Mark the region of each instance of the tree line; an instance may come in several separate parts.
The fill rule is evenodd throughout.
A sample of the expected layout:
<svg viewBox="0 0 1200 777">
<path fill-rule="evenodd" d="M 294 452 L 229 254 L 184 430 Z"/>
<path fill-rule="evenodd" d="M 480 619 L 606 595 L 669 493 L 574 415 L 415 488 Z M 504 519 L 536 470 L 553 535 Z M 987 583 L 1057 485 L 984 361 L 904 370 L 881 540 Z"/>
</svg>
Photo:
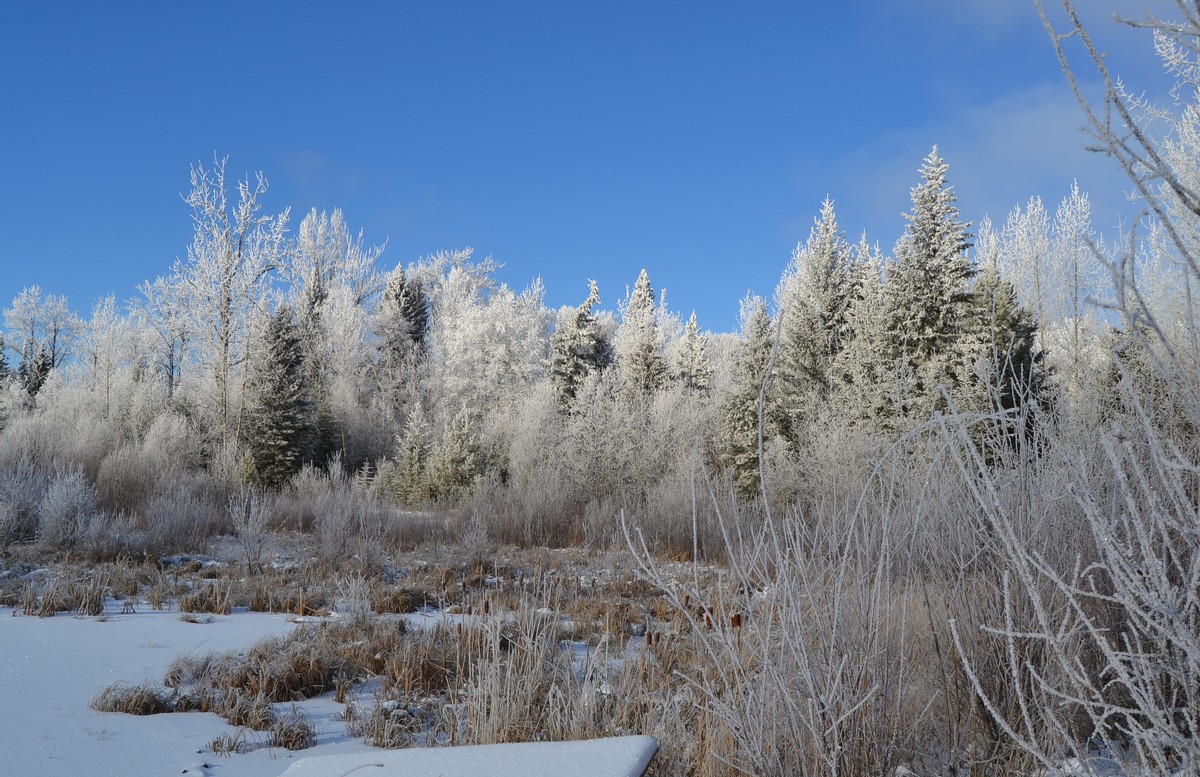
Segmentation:
<svg viewBox="0 0 1200 777">
<path fill-rule="evenodd" d="M 804 488 L 796 480 L 813 445 L 839 428 L 884 444 L 940 415 L 975 412 L 990 419 L 975 432 L 982 448 L 1009 445 L 1029 413 L 1058 404 L 1073 406 L 1105 358 L 1100 315 L 1083 304 L 1100 282 L 1080 269 L 1093 238 L 1088 198 L 1075 187 L 1052 218 L 1036 198 L 997 228 L 985 220 L 976 231 L 960 215 L 946 165 L 936 148 L 923 160 L 902 235 L 889 256 L 864 235 L 852 245 L 838 224 L 833 201 L 825 200 L 806 240 L 798 244 L 770 300 L 752 295 L 743 300 L 738 334 L 711 333 L 670 309 L 644 269 L 612 312 L 593 281 L 580 305 L 549 310 L 540 281 L 519 292 L 495 280 L 498 264 L 465 251 L 444 252 L 386 271 L 381 249 L 350 230 L 341 211 L 307 214 L 291 235 L 288 212 L 264 213 L 265 176 L 229 181 L 224 160 L 193 168 L 187 198 L 195 230 L 185 256 L 123 306 L 107 297 L 83 321 L 61 297 L 28 287 L 5 309 L 1 449 L 49 471 L 79 467 L 96 481 L 108 459 L 141 457 L 159 428 L 177 429 L 179 450 L 154 451 L 192 473 L 277 491 L 306 469 L 352 475 L 381 500 L 407 507 L 492 503 L 526 516 L 528 539 L 579 541 L 584 513 L 654 508 L 683 513 L 698 468 L 711 475 L 715 490 L 744 505 L 769 497 L 773 471 L 781 501 L 794 500 Z M 111 507 L 138 514 L 146 503 L 117 497 Z M 33 442 L 27 431 L 41 424 L 60 429 Z"/>
</svg>

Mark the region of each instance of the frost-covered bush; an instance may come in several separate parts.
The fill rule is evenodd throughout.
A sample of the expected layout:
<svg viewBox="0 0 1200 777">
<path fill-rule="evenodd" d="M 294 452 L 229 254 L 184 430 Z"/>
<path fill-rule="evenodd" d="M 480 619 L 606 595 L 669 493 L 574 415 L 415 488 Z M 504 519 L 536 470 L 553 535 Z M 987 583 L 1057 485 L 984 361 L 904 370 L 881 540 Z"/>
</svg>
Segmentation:
<svg viewBox="0 0 1200 777">
<path fill-rule="evenodd" d="M 152 498 L 146 506 L 140 525 L 145 534 L 146 551 L 160 554 L 194 550 L 201 547 L 208 538 L 222 532 L 230 532 L 232 528 L 229 513 L 216 496 L 194 491 L 182 486 L 177 486 Z"/>
<path fill-rule="evenodd" d="M 36 535 L 38 505 L 46 486 L 46 477 L 28 462 L 19 461 L 7 466 L 0 466 L 0 546 L 31 539 Z"/>
<path fill-rule="evenodd" d="M 81 468 L 72 471 L 60 472 L 52 478 L 37 507 L 38 529 L 38 539 L 46 545 L 69 547 L 91 523 L 100 511 L 99 499 L 96 488 L 84 475 Z"/>
</svg>

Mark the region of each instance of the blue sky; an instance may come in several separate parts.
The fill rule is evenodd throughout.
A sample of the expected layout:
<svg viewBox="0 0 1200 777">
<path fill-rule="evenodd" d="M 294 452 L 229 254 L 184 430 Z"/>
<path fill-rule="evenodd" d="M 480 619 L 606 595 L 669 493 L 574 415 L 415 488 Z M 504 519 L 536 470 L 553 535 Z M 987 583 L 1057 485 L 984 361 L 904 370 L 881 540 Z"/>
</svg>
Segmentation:
<svg viewBox="0 0 1200 777">
<path fill-rule="evenodd" d="M 588 277 L 598 279 L 605 307 L 613 308 L 643 267 L 683 315 L 696 308 L 704 329 L 733 330 L 740 297 L 749 290 L 768 295 L 827 194 L 834 199 L 842 226 L 853 241 L 863 229 L 887 251 L 899 235 L 921 158 L 939 143 L 965 218 L 1002 220 L 1009 208 L 1038 193 L 1053 209 L 1076 177 L 1093 198 L 1105 232 L 1129 209 L 1120 202 L 1121 179 L 1104 160 L 1083 152 L 1082 117 L 1070 96 L 1032 2 L 1021 0 L 934 0 L 737 4 L 665 2 L 9 3 L 0 16 L 0 106 L 0 303 L 32 283 L 63 295 L 84 315 L 101 295 L 134 296 L 137 283 L 164 273 L 190 242 L 189 212 L 179 195 L 187 189 L 189 164 L 227 155 L 232 173 L 263 170 L 270 180 L 266 209 L 292 208 L 293 227 L 310 208 L 341 209 L 369 243 L 387 242 L 387 266 L 466 245 L 505 264 L 499 278 L 517 288 L 541 275 L 550 306 L 582 302 Z M 1115 9 L 1137 14 L 1142 3 L 1088 0 L 1089 14 L 1121 73 L 1152 88 L 1162 82 L 1145 35 L 1115 29 L 1105 18 Z"/>
</svg>

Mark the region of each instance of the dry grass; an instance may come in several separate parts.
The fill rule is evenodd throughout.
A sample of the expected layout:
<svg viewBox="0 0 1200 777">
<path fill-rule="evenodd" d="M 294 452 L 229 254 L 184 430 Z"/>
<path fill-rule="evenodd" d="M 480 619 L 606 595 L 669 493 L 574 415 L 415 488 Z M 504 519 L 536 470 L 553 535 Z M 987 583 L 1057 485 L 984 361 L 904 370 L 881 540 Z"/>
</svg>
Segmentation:
<svg viewBox="0 0 1200 777">
<path fill-rule="evenodd" d="M 200 583 L 195 590 L 183 595 L 179 599 L 179 608 L 182 613 L 208 613 L 224 615 L 230 613 L 232 609 L 232 584 L 221 585 L 218 581 L 210 584 Z"/>
<path fill-rule="evenodd" d="M 290 712 L 277 718 L 269 733 L 268 746 L 273 747 L 278 747 L 293 751 L 308 749 L 316 744 L 316 732 L 314 726 L 307 720 L 302 712 L 294 708 Z"/>
<path fill-rule="evenodd" d="M 257 731 L 267 731 L 275 725 L 279 717 L 271 703 L 266 696 L 260 694 L 256 695 L 239 690 L 230 689 L 218 695 L 212 709 L 232 725 Z"/>
<path fill-rule="evenodd" d="M 118 683 L 106 687 L 90 703 L 91 708 L 101 712 L 115 712 L 143 716 L 174 711 L 174 706 L 162 688 L 148 682 L 137 685 Z"/>
<path fill-rule="evenodd" d="M 223 733 L 219 735 L 210 742 L 209 747 L 214 753 L 224 756 L 252 752 L 261 746 L 258 741 L 253 739 L 250 732 L 242 727 L 231 733 Z"/>
</svg>

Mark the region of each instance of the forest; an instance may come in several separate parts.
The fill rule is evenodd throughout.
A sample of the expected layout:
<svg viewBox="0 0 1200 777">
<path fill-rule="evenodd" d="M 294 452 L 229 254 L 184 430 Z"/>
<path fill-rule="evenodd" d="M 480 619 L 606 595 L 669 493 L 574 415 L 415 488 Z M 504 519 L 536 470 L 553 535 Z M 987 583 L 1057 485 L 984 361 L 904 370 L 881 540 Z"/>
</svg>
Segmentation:
<svg viewBox="0 0 1200 777">
<path fill-rule="evenodd" d="M 553 725 L 536 697 L 518 731 L 460 734 L 476 741 L 647 732 L 663 743 L 652 774 L 1053 774 L 1071 759 L 1100 759 L 1122 774 L 1194 774 L 1200 766 L 1200 356 L 1193 285 L 1200 276 L 1200 72 L 1195 65 L 1200 10 L 1180 2 L 1187 23 L 1150 25 L 1179 104 L 1155 110 L 1111 75 L 1074 15 L 1068 29 L 1083 55 L 1054 38 L 1065 63 L 1095 70 L 1108 88 L 1102 106 L 1080 100 L 1096 144 L 1126 171 L 1143 216 L 1121 232 L 1094 225 L 1087 193 L 1070 187 L 1058 204 L 1030 198 L 998 222 L 967 223 L 955 197 L 953 168 L 936 147 L 914 165 L 911 205 L 892 237 L 844 234 L 832 199 L 814 204 L 811 231 L 795 248 L 770 295 L 740 299 L 740 332 L 707 332 L 693 311 L 654 289 L 652 264 L 622 291 L 581 283 L 578 306 L 548 309 L 539 280 L 518 291 L 496 280 L 497 264 L 464 248 L 400 263 L 351 227 L 342 211 L 306 213 L 295 226 L 286 207 L 271 206 L 266 175 L 237 176 L 224 158 L 192 166 L 186 202 L 194 227 L 185 255 L 126 301 L 104 298 L 83 315 L 49 289 L 26 287 L 5 309 L 0 365 L 0 542 L 6 564 L 141 565 L 150 570 L 230 540 L 242 553 L 227 590 L 250 601 L 279 543 L 307 548 L 334 596 L 354 594 L 378 614 L 396 559 L 447 546 L 461 557 L 424 596 L 488 613 L 484 578 L 540 549 L 573 549 L 622 569 L 639 592 L 587 619 L 646 642 L 642 671 L 616 705 L 572 709 Z M 523 617 L 561 595 L 516 588 L 509 602 L 527 648 L 543 633 Z M 45 595 L 12 580 L 2 604 L 36 610 Z M 493 673 L 548 672 L 549 658 L 531 668 L 512 645 Z M 482 637 L 462 652 L 493 659 L 503 651 Z"/>
</svg>

